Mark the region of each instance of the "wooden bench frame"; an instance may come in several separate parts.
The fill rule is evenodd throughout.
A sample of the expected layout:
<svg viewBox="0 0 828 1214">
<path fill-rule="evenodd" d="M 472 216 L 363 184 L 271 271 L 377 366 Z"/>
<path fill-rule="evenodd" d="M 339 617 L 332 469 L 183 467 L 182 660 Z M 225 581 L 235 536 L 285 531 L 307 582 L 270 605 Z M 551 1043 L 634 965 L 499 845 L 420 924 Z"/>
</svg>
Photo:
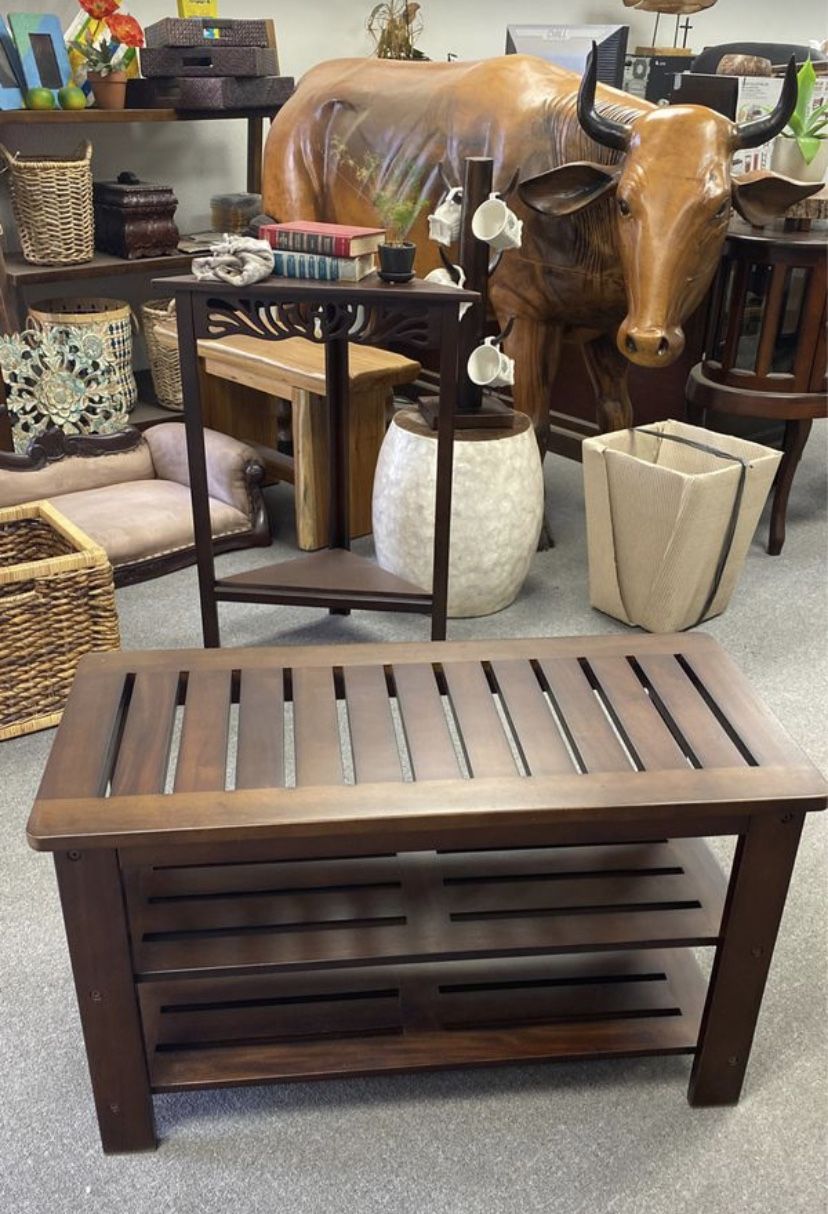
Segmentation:
<svg viewBox="0 0 828 1214">
<path fill-rule="evenodd" d="M 30 843 L 54 856 L 103 1146 L 107 1152 L 155 1147 L 152 1094 L 197 1088 L 476 1064 L 652 1054 L 693 1054 L 689 1099 L 695 1106 L 738 1101 L 805 813 L 826 807 L 826 785 L 717 645 L 705 635 L 682 635 L 114 654 L 86 658 L 66 709 L 28 827 Z M 729 885 L 700 837 L 737 836 Z M 699 945 L 716 948 L 709 984 L 692 954 Z M 238 742 L 229 753 L 231 713 L 238 716 Z"/>
</svg>

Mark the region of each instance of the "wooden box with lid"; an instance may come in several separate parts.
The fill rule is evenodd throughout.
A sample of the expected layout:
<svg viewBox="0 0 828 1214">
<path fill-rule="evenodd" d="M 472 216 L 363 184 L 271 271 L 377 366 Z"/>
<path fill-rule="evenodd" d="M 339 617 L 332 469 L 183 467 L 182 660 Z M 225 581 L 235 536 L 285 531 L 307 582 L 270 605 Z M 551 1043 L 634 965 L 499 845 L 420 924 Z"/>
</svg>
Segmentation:
<svg viewBox="0 0 828 1214">
<path fill-rule="evenodd" d="M 176 254 L 180 233 L 174 219 L 178 201 L 171 187 L 140 181 L 134 174 L 126 172 L 120 174 L 116 181 L 103 181 L 94 183 L 95 243 L 97 250 L 130 260 Z"/>
</svg>

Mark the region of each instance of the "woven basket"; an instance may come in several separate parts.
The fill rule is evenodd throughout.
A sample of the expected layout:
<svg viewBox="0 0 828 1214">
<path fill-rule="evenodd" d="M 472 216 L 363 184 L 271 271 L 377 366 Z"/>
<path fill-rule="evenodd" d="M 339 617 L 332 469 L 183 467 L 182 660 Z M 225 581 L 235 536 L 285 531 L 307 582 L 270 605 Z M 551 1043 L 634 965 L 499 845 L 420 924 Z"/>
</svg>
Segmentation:
<svg viewBox="0 0 828 1214">
<path fill-rule="evenodd" d="M 76 264 L 91 261 L 94 253 L 94 222 L 91 162 L 92 146 L 86 141 L 71 156 L 61 157 L 24 156 L 12 153 L 0 144 L 0 154 L 5 161 L 9 177 L 13 211 L 25 260 L 36 265 Z"/>
<path fill-rule="evenodd" d="M 71 297 L 41 301 L 29 307 L 29 316 L 36 328 L 47 331 L 55 327 L 63 329 L 68 326 L 97 334 L 104 343 L 107 357 L 114 367 L 115 390 L 112 403 L 127 412 L 134 408 L 138 398 L 138 391 L 133 369 L 133 329 L 137 325 L 130 306 L 124 301 L 102 298 Z"/>
<path fill-rule="evenodd" d="M 89 652 L 119 649 L 119 628 L 114 596 L 112 569 L 105 551 L 59 513 L 50 503 L 41 501 L 0 510 L 0 740 L 48 728 L 59 723 L 80 658 Z"/>
<path fill-rule="evenodd" d="M 159 326 L 175 321 L 175 304 L 173 299 L 146 301 L 141 309 L 145 342 L 147 349 L 153 386 L 159 403 L 166 408 L 182 411 L 183 407 L 183 395 L 178 347 L 160 343 L 157 330 Z"/>
</svg>

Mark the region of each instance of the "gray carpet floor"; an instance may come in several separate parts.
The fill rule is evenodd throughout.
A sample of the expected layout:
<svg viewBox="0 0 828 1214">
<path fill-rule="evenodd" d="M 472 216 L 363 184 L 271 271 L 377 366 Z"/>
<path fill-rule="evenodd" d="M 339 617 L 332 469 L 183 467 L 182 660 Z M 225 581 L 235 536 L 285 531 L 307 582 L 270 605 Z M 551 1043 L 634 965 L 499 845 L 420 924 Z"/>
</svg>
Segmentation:
<svg viewBox="0 0 828 1214">
<path fill-rule="evenodd" d="M 0 1203 L 9 1214 L 171 1214 L 278 1211 L 282 1214 L 521 1214 L 532 1210 L 565 1214 L 814 1214 L 826 1208 L 826 817 L 814 814 L 806 826 L 741 1102 L 733 1109 L 691 1110 L 684 1100 L 690 1062 L 682 1058 L 536 1066 L 288 1085 L 156 1098 L 161 1144 L 157 1154 L 105 1158 L 100 1150 L 56 891 L 50 859 L 27 850 L 23 829 L 52 736 L 47 732 L 0 745 L 0 1120 Z M 826 721 L 826 428 L 818 423 L 791 496 L 787 545 L 778 559 L 766 556 L 767 515 L 760 526 L 740 585 L 728 612 L 705 627 L 726 646 L 814 761 L 828 772 Z M 545 465 L 555 549 L 538 555 L 519 602 L 498 616 L 450 624 L 451 638 L 619 632 L 623 626 L 589 609 L 580 467 L 551 456 Z M 334 620 L 321 611 L 243 605 L 222 608 L 224 644 L 250 645 L 384 639 L 426 639 L 424 618 L 368 613 Z M 125 648 L 200 645 L 195 574 L 189 570 L 118 593 Z M 287 554 L 292 543 L 291 500 L 275 490 L 276 555 Z M 270 551 L 221 557 L 220 568 L 232 571 L 273 559 Z"/>
</svg>

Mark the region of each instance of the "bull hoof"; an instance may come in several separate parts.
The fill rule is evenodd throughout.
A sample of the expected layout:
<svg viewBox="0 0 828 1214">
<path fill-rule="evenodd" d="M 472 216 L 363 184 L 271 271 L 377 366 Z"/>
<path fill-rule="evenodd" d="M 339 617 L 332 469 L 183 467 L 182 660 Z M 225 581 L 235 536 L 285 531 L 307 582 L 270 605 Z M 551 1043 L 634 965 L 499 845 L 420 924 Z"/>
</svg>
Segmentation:
<svg viewBox="0 0 828 1214">
<path fill-rule="evenodd" d="M 550 526 L 546 518 L 544 518 L 538 542 L 537 549 L 538 552 L 547 551 L 555 547 L 554 539 L 552 535 Z"/>
</svg>

